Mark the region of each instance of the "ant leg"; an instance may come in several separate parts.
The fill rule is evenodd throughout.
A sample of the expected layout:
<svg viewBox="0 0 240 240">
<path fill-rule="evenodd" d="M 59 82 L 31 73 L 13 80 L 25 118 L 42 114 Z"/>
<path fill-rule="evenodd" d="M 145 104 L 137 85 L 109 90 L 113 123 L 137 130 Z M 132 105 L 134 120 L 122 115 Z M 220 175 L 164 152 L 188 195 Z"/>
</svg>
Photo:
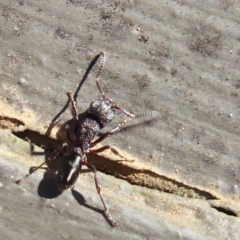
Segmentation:
<svg viewBox="0 0 240 240">
<path fill-rule="evenodd" d="M 68 147 L 69 147 L 67 143 L 64 143 L 56 149 L 54 151 L 48 158 L 49 161 L 51 161 L 55 159 L 61 152 L 64 152 L 65 155 L 68 151 Z"/>
<path fill-rule="evenodd" d="M 117 124 L 119 125 L 109 131 L 105 133 L 100 137 L 96 140 L 91 143 L 91 147 L 95 146 L 97 144 L 102 141 L 106 138 L 110 136 L 111 135 L 116 134 L 126 123 L 131 121 L 134 118 L 130 116 L 129 117 L 122 122 L 123 123 Z"/>
<path fill-rule="evenodd" d="M 29 174 L 27 174 L 23 177 L 20 179 L 14 182 L 17 184 L 21 183 L 20 182 L 28 177 L 40 168 L 47 162 L 45 160 L 42 164 L 35 168 L 34 167 L 34 171 L 33 169 Z"/>
<path fill-rule="evenodd" d="M 68 144 L 66 143 L 64 143 L 54 151 L 48 159 L 49 160 L 51 161 L 55 159 L 59 154 L 59 153 L 63 151 L 63 149 L 64 149 L 66 153 L 66 151 L 68 147 Z M 39 169 L 45 164 L 46 164 L 46 161 L 45 161 L 37 167 L 34 167 L 34 171 L 33 169 L 29 174 L 27 174 L 23 177 L 20 179 L 14 182 L 17 184 L 21 183 L 20 182 L 28 177 Z"/>
<path fill-rule="evenodd" d="M 110 214 L 106 205 L 101 194 L 101 185 L 99 181 L 99 179 L 97 175 L 97 171 L 95 166 L 87 162 L 87 159 L 85 159 L 84 164 L 94 173 L 94 177 L 96 189 L 98 194 L 99 194 L 101 200 L 104 208 L 104 212 L 106 217 L 113 227 L 117 226 L 119 224 L 115 221 L 114 221 Z"/>
<path fill-rule="evenodd" d="M 64 128 L 66 132 L 67 138 L 72 144 L 74 144 L 74 140 L 72 138 L 70 133 L 70 129 L 69 125 L 66 125 Z"/>
<path fill-rule="evenodd" d="M 70 104 L 71 102 L 72 108 L 72 112 L 74 120 L 74 132 L 76 136 L 77 134 L 78 120 L 79 120 L 78 115 L 78 114 L 76 106 L 76 103 L 73 97 L 72 92 L 68 92 L 67 94 L 69 99 Z"/>
<path fill-rule="evenodd" d="M 113 148 L 109 145 L 105 145 L 107 146 L 104 146 L 98 149 L 92 150 L 90 150 L 90 153 L 97 153 L 102 152 L 109 149 L 110 150 L 116 155 L 120 156 L 122 158 L 126 161 L 130 162 L 134 162 L 134 160 L 130 160 L 126 158 L 122 155 L 114 148 Z"/>
<path fill-rule="evenodd" d="M 77 113 L 76 103 L 73 98 L 72 92 L 68 92 L 67 95 L 72 106 L 72 113 L 75 121 L 78 121 L 78 111 Z"/>
</svg>

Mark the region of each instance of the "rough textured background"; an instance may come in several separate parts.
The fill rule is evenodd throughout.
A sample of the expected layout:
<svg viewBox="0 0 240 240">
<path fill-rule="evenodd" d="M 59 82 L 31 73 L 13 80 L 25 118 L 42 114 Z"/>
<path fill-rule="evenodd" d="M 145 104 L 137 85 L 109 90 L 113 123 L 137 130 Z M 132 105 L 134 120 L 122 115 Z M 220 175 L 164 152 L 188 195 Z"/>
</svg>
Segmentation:
<svg viewBox="0 0 240 240">
<path fill-rule="evenodd" d="M 240 4 L 236 1 L 143 1 L 125 0 L 103 1 L 43 1 L 8 0 L 0 2 L 0 124 L 1 128 L 0 157 L 0 209 L 1 215 L 0 224 L 1 234 L 7 239 L 95 239 L 99 238 L 140 239 L 240 239 L 240 222 L 239 189 L 240 177 L 239 154 L 239 91 L 240 87 L 239 72 L 240 37 L 239 26 Z M 107 96 L 115 100 L 119 107 L 137 112 L 158 111 L 162 119 L 130 127 L 103 142 L 115 146 L 127 157 L 136 160 L 131 164 L 116 161 L 116 157 L 106 153 L 100 156 L 89 156 L 90 161 L 96 165 L 103 188 L 103 194 L 112 215 L 120 225 L 112 230 L 102 215 L 102 206 L 95 190 L 92 174 L 83 172 L 73 192 L 69 190 L 60 195 L 56 190 L 53 173 L 39 171 L 17 186 L 13 182 L 26 174 L 30 167 L 42 162 L 48 153 L 41 149 L 36 150 L 39 154 L 31 153 L 29 142 L 23 141 L 26 137 L 36 145 L 53 149 L 60 144 L 56 140 L 56 127 L 49 137 L 46 133 L 50 123 L 67 102 L 66 92 L 75 91 L 93 57 L 101 51 L 107 52 L 107 60 L 101 76 L 101 83 Z M 78 98 L 78 111 L 83 112 L 99 95 L 95 83 L 94 75 L 97 70 L 96 66 L 80 90 Z M 60 117 L 59 125 L 71 119 L 69 108 Z M 118 114 L 107 130 L 122 121 L 124 116 Z"/>
</svg>

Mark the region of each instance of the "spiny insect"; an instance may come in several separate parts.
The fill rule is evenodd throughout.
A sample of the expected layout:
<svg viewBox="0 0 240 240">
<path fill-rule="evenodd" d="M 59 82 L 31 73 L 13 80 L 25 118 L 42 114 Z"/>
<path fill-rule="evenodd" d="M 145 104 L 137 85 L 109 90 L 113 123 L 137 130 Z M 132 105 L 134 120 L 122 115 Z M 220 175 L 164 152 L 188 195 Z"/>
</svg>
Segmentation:
<svg viewBox="0 0 240 240">
<path fill-rule="evenodd" d="M 65 127 L 67 138 L 73 145 L 73 149 L 69 150 L 69 145 L 65 142 L 52 153 L 48 159 L 49 161 L 53 161 L 60 153 L 64 155 L 64 161 L 60 166 L 57 173 L 57 182 L 58 188 L 62 191 L 68 188 L 72 188 L 77 180 L 83 164 L 86 165 L 94 174 L 94 178 L 97 191 L 103 204 L 105 216 L 113 227 L 118 225 L 116 221 L 111 216 L 101 194 L 101 187 L 95 166 L 88 162 L 86 154 L 89 153 L 98 153 L 106 150 L 110 150 L 115 154 L 121 157 L 127 161 L 129 161 L 116 150 L 109 145 L 104 146 L 98 149 L 91 149 L 96 145 L 111 135 L 115 134 L 120 131 L 123 126 L 134 118 L 148 116 L 155 118 L 159 117 L 158 113 L 154 111 L 151 111 L 136 115 L 134 112 L 129 112 L 121 108 L 113 101 L 105 96 L 105 94 L 101 86 L 99 77 L 105 62 L 105 52 L 100 52 L 95 58 L 101 56 L 101 64 L 96 76 L 96 84 L 102 98 L 100 98 L 90 104 L 89 108 L 84 112 L 84 117 L 80 120 L 74 99 L 71 92 L 67 93 L 72 109 L 74 124 L 74 140 L 70 133 L 70 128 L 67 124 Z M 117 111 L 127 115 L 126 119 L 115 127 L 103 134 L 95 140 L 94 140 L 98 135 L 99 131 L 112 121 Z M 45 162 L 34 169 L 31 173 L 26 175 L 24 179 L 30 175 L 45 164 Z M 15 182 L 19 183 L 22 179 Z"/>
</svg>

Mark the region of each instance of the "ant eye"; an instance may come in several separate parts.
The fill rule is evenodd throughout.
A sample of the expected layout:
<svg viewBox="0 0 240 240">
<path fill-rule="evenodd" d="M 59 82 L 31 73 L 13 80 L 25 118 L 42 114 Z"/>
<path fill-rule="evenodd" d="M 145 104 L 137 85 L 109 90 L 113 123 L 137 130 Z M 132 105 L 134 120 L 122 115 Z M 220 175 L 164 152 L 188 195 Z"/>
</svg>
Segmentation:
<svg viewBox="0 0 240 240">
<path fill-rule="evenodd" d="M 100 106 L 101 106 L 102 100 L 97 100 L 91 103 L 91 107 L 96 108 Z"/>
</svg>

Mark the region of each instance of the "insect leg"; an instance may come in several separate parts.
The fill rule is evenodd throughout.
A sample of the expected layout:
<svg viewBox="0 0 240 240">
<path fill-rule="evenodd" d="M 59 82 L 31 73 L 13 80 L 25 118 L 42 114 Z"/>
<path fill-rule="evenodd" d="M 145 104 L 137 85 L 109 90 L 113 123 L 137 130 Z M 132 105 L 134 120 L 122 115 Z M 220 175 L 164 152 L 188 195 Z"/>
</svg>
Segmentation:
<svg viewBox="0 0 240 240">
<path fill-rule="evenodd" d="M 64 143 L 61 145 L 56 149 L 54 151 L 48 158 L 49 161 L 51 161 L 55 159 L 59 154 L 64 152 L 65 155 L 68 151 L 68 147 L 69 147 L 67 143 Z"/>
<path fill-rule="evenodd" d="M 119 156 L 125 160 L 126 161 L 130 162 L 134 162 L 134 160 L 130 160 L 126 158 L 122 155 L 114 148 L 109 145 L 105 145 L 107 146 L 104 146 L 98 149 L 90 150 L 90 153 L 97 153 L 102 152 L 106 150 L 111 150 L 114 154 Z"/>
<path fill-rule="evenodd" d="M 101 185 L 99 181 L 99 179 L 97 175 L 97 171 L 95 166 L 87 162 L 87 161 L 85 158 L 84 164 L 94 173 L 94 177 L 96 189 L 99 195 L 102 202 L 104 208 L 104 212 L 106 217 L 113 227 L 117 226 L 119 224 L 115 221 L 114 221 L 110 214 L 106 205 L 101 194 Z"/>
<path fill-rule="evenodd" d="M 112 135 L 117 133 L 126 123 L 131 121 L 133 118 L 134 117 L 130 116 L 129 117 L 122 122 L 123 123 L 117 124 L 119 125 L 109 131 L 105 133 L 100 137 L 91 143 L 91 147 L 95 146 L 97 144 L 102 141 L 106 138 Z"/>
<path fill-rule="evenodd" d="M 68 148 L 68 144 L 66 143 L 64 143 L 54 151 L 50 156 L 49 158 L 48 156 L 48 160 L 52 161 L 53 160 L 59 155 L 59 153 L 64 151 L 66 153 Z M 34 167 L 34 168 L 30 173 L 25 175 L 25 176 L 20 179 L 14 182 L 17 184 L 21 183 L 20 182 L 28 177 L 39 169 L 45 164 L 46 164 L 46 161 L 45 161 L 37 167 Z"/>
<path fill-rule="evenodd" d="M 78 114 L 77 110 L 76 103 L 73 97 L 72 92 L 68 92 L 67 94 L 69 99 L 70 104 L 71 102 L 72 108 L 72 112 L 74 120 L 74 132 L 76 136 L 77 134 L 77 130 L 79 122 L 77 121 L 79 121 Z"/>
<path fill-rule="evenodd" d="M 17 184 L 21 183 L 20 182 L 28 177 L 43 166 L 46 162 L 44 161 L 43 163 L 38 166 L 39 167 L 34 168 L 34 170 L 33 170 L 28 174 L 27 174 L 23 177 L 20 179 L 14 182 Z"/>
<path fill-rule="evenodd" d="M 64 128 L 66 132 L 67 138 L 73 145 L 74 143 L 74 141 L 71 136 L 70 129 L 69 125 L 66 125 Z"/>
</svg>

